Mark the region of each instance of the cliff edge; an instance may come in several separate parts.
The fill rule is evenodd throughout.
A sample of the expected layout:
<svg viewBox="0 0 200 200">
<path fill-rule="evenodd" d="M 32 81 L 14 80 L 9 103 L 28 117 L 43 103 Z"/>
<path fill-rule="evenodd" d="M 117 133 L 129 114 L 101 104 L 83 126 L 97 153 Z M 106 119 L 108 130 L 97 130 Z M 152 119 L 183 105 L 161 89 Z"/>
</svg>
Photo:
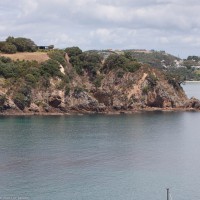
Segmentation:
<svg viewBox="0 0 200 200">
<path fill-rule="evenodd" d="M 157 69 L 138 63 L 134 60 L 124 56 L 115 55 L 105 61 L 97 55 L 91 55 L 80 53 L 77 55 L 72 55 L 68 52 L 57 52 L 50 55 L 50 59 L 42 63 L 26 61 L 13 61 L 1 56 L 0 69 L 0 110 L 1 114 L 57 114 L 88 113 L 107 113 L 134 112 L 142 110 L 182 110 L 199 109 L 200 105 L 199 101 L 195 99 L 189 100 L 185 94 L 179 82 L 172 77 L 170 77 Z M 58 59 L 59 56 L 63 55 L 63 59 Z"/>
</svg>

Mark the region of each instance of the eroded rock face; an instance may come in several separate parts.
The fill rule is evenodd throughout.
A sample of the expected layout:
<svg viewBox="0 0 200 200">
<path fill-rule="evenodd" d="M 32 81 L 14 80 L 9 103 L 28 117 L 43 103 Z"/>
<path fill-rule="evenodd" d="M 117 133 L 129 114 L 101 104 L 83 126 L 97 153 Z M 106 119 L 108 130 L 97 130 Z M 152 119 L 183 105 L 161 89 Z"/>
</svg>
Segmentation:
<svg viewBox="0 0 200 200">
<path fill-rule="evenodd" d="M 78 94 L 73 94 L 71 98 L 70 99 L 70 103 L 69 101 L 68 106 L 71 110 L 83 112 L 85 111 L 90 112 L 88 111 L 95 112 L 101 112 L 105 110 L 106 106 L 105 107 L 104 103 L 99 103 L 99 101 L 93 96 L 85 91 L 83 91 Z"/>
<path fill-rule="evenodd" d="M 109 92 L 111 91 L 106 92 L 108 91 L 105 91 L 101 90 L 96 92 L 95 91 L 94 96 L 99 103 L 102 103 L 106 106 L 111 106 L 112 104 L 112 96 Z"/>
<path fill-rule="evenodd" d="M 36 104 L 32 103 L 31 103 L 30 107 L 27 109 L 31 112 L 36 112 L 37 114 L 40 110 L 40 109 Z"/>
<path fill-rule="evenodd" d="M 187 101 L 184 106 L 187 108 L 192 108 L 200 110 L 200 100 L 197 99 L 193 97 Z"/>
<path fill-rule="evenodd" d="M 58 95 L 52 95 L 54 96 L 50 96 L 49 99 L 49 105 L 55 108 L 58 108 L 62 101 L 62 98 Z"/>
<path fill-rule="evenodd" d="M 41 113 L 45 112 L 49 113 L 56 112 L 68 113 L 73 112 L 79 113 L 90 112 L 117 112 L 141 110 L 148 108 L 158 108 L 162 109 L 169 108 L 189 108 L 200 109 L 200 104 L 199 100 L 195 99 L 188 100 L 182 88 L 179 84 L 173 85 L 169 84 L 164 75 L 158 70 L 147 67 L 143 67 L 134 73 L 127 72 L 121 77 L 117 77 L 117 71 L 111 71 L 102 78 L 100 87 L 96 88 L 88 78 L 79 76 L 75 77 L 71 83 L 69 92 L 65 95 L 65 89 L 58 90 L 55 86 L 59 84 L 59 80 L 52 80 L 51 86 L 45 90 L 37 89 L 32 89 L 31 94 L 31 103 L 23 108 L 23 112 L 37 113 Z M 13 101 L 12 96 L 7 96 L 4 99 L 4 94 L 0 93 L 0 105 L 2 112 L 6 110 L 14 110 L 18 113 L 19 109 L 17 103 Z"/>
<path fill-rule="evenodd" d="M 7 111 L 10 110 L 17 110 L 15 111 L 19 110 L 18 108 L 11 98 L 8 98 L 4 93 L 0 98 L 0 108 L 1 112 Z"/>
</svg>

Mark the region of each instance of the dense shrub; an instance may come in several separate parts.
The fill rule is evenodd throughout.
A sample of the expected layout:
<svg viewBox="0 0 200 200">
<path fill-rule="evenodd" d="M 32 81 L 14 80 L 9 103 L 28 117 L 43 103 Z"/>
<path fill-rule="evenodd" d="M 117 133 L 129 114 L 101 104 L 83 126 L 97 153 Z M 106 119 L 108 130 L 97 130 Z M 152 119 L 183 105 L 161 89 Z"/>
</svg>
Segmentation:
<svg viewBox="0 0 200 200">
<path fill-rule="evenodd" d="M 133 60 L 135 59 L 132 59 L 129 55 L 123 56 L 125 55 L 122 55 L 113 54 L 109 56 L 106 60 L 104 64 L 103 71 L 106 72 L 110 70 L 117 69 L 122 69 L 129 72 L 134 72 L 140 68 L 141 66 L 141 64 L 136 61 Z"/>
<path fill-rule="evenodd" d="M 124 54 L 125 57 L 131 61 L 137 61 L 133 56 L 131 52 L 127 51 L 125 51 Z"/>
<path fill-rule="evenodd" d="M 69 47 L 65 49 L 65 51 L 68 55 L 69 57 L 74 56 L 76 56 L 82 53 L 82 50 L 78 47 Z"/>
<path fill-rule="evenodd" d="M 1 49 L 5 44 L 7 42 L 1 41 L 0 42 L 0 52 L 1 50 Z"/>
<path fill-rule="evenodd" d="M 101 87 L 101 83 L 104 77 L 102 75 L 98 75 L 94 81 L 95 88 L 96 87 L 98 87 L 96 88 Z"/>
<path fill-rule="evenodd" d="M 102 64 L 101 63 L 102 58 L 99 54 L 95 53 L 82 53 L 78 55 L 70 57 L 70 63 L 72 64 L 76 71 L 79 75 L 83 75 L 84 73 L 84 71 L 86 71 L 92 80 L 95 76 L 96 77 L 97 72 L 100 68 Z"/>
<path fill-rule="evenodd" d="M 29 107 L 31 102 L 31 88 L 29 86 L 23 85 L 15 94 L 13 97 L 14 102 L 17 106 L 19 109 L 24 110 L 25 107 Z"/>
<path fill-rule="evenodd" d="M 155 74 L 149 74 L 147 78 L 147 79 L 149 83 L 152 87 L 156 85 L 158 80 L 158 79 Z"/>
<path fill-rule="evenodd" d="M 82 63 L 78 56 L 73 56 L 70 58 L 70 62 L 73 66 L 77 73 L 77 74 L 82 75 L 84 74 L 84 69 L 83 71 Z"/>
<path fill-rule="evenodd" d="M 12 54 L 17 52 L 17 49 L 15 45 L 11 43 L 7 43 L 7 42 L 1 47 L 1 51 L 5 53 Z"/>
<path fill-rule="evenodd" d="M 48 76 L 47 75 L 43 75 L 40 80 L 40 83 L 42 87 L 47 88 L 50 86 L 50 81 Z"/>
<path fill-rule="evenodd" d="M 37 46 L 36 45 L 31 39 L 21 37 L 15 38 L 10 36 L 6 39 L 6 43 L 9 43 L 15 45 L 15 46 L 17 50 L 17 51 L 22 52 L 33 52 L 37 50 Z"/>
<path fill-rule="evenodd" d="M 34 75 L 30 74 L 27 74 L 25 77 L 25 81 L 32 86 L 35 86 L 37 80 Z"/>
<path fill-rule="evenodd" d="M 0 62 L 7 63 L 11 63 L 13 61 L 11 59 L 7 57 L 1 56 L 0 58 Z"/>
<path fill-rule="evenodd" d="M 18 37 L 20 38 L 15 38 L 13 44 L 16 46 L 17 50 L 17 51 L 22 52 L 33 52 L 37 50 L 37 48 L 35 44 L 31 39 L 26 38 L 22 38 Z"/>
<path fill-rule="evenodd" d="M 7 63 L 9 64 L 1 63 L 0 64 L 0 75 L 4 77 L 4 78 L 8 78 L 17 77 L 17 68 L 12 64 L 14 63 Z"/>
<path fill-rule="evenodd" d="M 141 64 L 135 61 L 134 61 L 127 63 L 125 67 L 125 69 L 129 72 L 134 72 L 138 70 L 141 66 Z"/>
<path fill-rule="evenodd" d="M 106 60 L 104 64 L 104 69 L 109 70 L 120 68 L 125 68 L 125 67 L 129 61 L 125 56 L 121 55 L 119 55 L 113 54 L 109 56 Z"/>
<path fill-rule="evenodd" d="M 49 57 L 54 60 L 58 61 L 62 66 L 65 66 L 66 65 L 66 61 L 64 55 L 65 57 L 65 52 L 60 50 L 56 50 L 48 52 Z"/>
<path fill-rule="evenodd" d="M 40 71 L 40 72 L 42 76 L 53 77 L 57 76 L 62 77 L 62 73 L 60 71 L 60 67 L 57 61 L 50 59 L 41 64 Z"/>
<path fill-rule="evenodd" d="M 150 89 L 151 88 L 147 85 L 142 88 L 142 93 L 143 95 L 147 95 Z"/>
<path fill-rule="evenodd" d="M 181 74 L 175 74 L 170 72 L 166 72 L 166 79 L 170 85 L 171 84 L 175 89 L 179 89 L 181 84 L 182 83 L 184 82 L 186 78 L 185 77 L 180 75 Z"/>
<path fill-rule="evenodd" d="M 25 95 L 21 93 L 16 93 L 18 94 L 15 94 L 13 98 L 14 102 L 20 110 L 24 110 L 24 109 L 26 105 L 26 96 Z"/>
<path fill-rule="evenodd" d="M 65 96 L 68 96 L 70 93 L 70 86 L 68 85 L 66 85 L 65 90 Z"/>
</svg>

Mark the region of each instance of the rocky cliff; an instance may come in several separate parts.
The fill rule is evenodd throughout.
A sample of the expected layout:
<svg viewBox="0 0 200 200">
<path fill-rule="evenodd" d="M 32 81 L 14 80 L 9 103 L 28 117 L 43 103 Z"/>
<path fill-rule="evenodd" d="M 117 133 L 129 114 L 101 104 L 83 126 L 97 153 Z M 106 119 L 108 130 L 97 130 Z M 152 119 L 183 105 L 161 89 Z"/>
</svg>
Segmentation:
<svg viewBox="0 0 200 200">
<path fill-rule="evenodd" d="M 60 72 L 64 75 L 69 75 L 69 77 L 73 77 L 67 84 L 63 86 L 63 80 L 57 76 L 51 77 L 48 85 L 44 87 L 37 85 L 33 87 L 27 87 L 24 85 L 19 94 L 16 95 L 16 91 L 19 91 L 20 79 L 15 80 L 14 84 L 8 84 L 6 78 L 1 78 L 0 83 L 0 108 L 1 114 L 50 114 L 93 113 L 108 113 L 133 112 L 141 110 L 156 110 L 154 109 L 165 110 L 190 109 L 200 109 L 200 104 L 198 100 L 189 100 L 180 85 L 176 80 L 170 79 L 162 72 L 149 66 L 144 65 L 134 72 L 125 71 L 120 68 L 118 68 L 107 70 L 97 71 L 95 75 L 96 79 L 92 79 L 90 72 L 86 70 L 80 75 L 75 71 L 73 66 L 69 61 L 67 53 L 65 56 L 66 66 L 60 65 Z"/>
</svg>

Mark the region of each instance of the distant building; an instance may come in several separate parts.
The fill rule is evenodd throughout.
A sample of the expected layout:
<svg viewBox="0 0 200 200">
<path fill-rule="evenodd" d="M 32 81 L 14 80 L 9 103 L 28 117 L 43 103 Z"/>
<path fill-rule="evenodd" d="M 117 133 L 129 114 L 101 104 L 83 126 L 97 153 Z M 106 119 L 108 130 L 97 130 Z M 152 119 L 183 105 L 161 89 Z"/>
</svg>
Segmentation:
<svg viewBox="0 0 200 200">
<path fill-rule="evenodd" d="M 191 66 L 191 68 L 198 69 L 200 69 L 200 66 Z"/>
<path fill-rule="evenodd" d="M 48 46 L 37 46 L 38 49 L 43 50 L 47 50 L 54 49 L 54 45 L 50 45 Z"/>
</svg>

